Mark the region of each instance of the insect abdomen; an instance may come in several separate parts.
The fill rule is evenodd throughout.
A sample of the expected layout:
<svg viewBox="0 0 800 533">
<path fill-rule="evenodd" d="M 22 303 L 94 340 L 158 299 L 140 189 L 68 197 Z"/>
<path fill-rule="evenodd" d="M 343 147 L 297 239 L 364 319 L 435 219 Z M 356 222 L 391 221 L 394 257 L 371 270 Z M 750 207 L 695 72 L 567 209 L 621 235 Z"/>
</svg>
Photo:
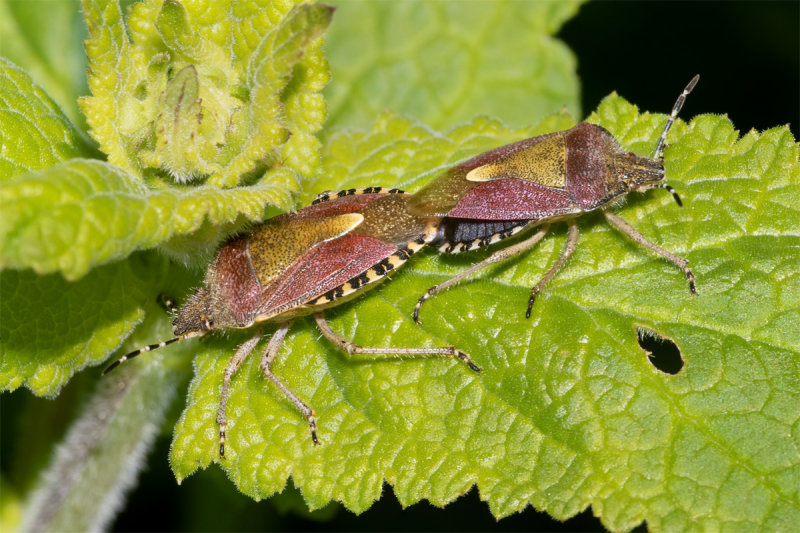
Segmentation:
<svg viewBox="0 0 800 533">
<path fill-rule="evenodd" d="M 442 222 L 435 238 L 430 244 L 441 252 L 448 253 L 457 253 L 483 247 L 511 236 L 520 231 L 530 222 L 526 220 L 499 221 L 487 220 L 446 218 Z"/>
</svg>

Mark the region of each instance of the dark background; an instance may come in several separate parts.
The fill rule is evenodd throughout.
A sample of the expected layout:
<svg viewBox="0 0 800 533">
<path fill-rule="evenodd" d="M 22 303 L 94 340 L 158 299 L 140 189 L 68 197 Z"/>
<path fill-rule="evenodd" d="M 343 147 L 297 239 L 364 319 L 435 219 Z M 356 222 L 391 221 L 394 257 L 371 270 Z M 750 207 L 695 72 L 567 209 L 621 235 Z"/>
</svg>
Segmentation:
<svg viewBox="0 0 800 533">
<path fill-rule="evenodd" d="M 603 97 L 615 90 L 642 110 L 668 113 L 681 90 L 694 74 L 701 74 L 700 82 L 687 100 L 681 115 L 685 120 L 702 113 L 727 114 L 742 135 L 751 129 L 762 130 L 790 123 L 793 135 L 797 140 L 800 117 L 800 3 L 795 0 L 778 2 L 763 1 L 735 2 L 620 2 L 598 1 L 583 6 L 577 17 L 567 22 L 558 35 L 571 47 L 578 60 L 578 74 L 582 83 L 582 106 L 585 115 L 591 112 Z"/>
<path fill-rule="evenodd" d="M 558 35 L 575 51 L 582 88 L 582 104 L 585 115 L 596 107 L 601 98 L 614 90 L 644 110 L 668 112 L 684 84 L 698 72 L 702 81 L 689 98 L 681 116 L 688 119 L 699 113 L 726 113 L 742 133 L 754 128 L 760 130 L 788 123 L 797 139 L 800 114 L 800 2 L 596 2 L 582 7 L 577 17 L 567 23 Z M 589 510 L 563 524 L 531 509 L 496 523 L 475 489 L 443 510 L 422 502 L 402 511 L 390 488 L 386 488 L 382 499 L 358 518 L 335 503 L 310 516 L 296 491 L 290 490 L 278 497 L 257 503 L 236 492 L 220 470 L 214 467 L 195 474 L 177 486 L 168 465 L 169 429 L 165 428 L 127 505 L 111 527 L 121 531 L 174 530 L 359 530 L 496 531 L 545 530 L 572 531 L 603 530 Z M 25 390 L 2 396 L 1 439 L 6 458 L 20 452 L 12 443 L 32 417 L 56 437 L 74 414 L 62 411 L 56 403 L 34 398 Z M 64 390 L 65 400 L 87 389 L 85 378 L 80 376 Z M 34 444 L 28 451 L 46 459 L 48 451 Z M 5 460 L 0 461 L 5 476 L 14 467 Z"/>
</svg>

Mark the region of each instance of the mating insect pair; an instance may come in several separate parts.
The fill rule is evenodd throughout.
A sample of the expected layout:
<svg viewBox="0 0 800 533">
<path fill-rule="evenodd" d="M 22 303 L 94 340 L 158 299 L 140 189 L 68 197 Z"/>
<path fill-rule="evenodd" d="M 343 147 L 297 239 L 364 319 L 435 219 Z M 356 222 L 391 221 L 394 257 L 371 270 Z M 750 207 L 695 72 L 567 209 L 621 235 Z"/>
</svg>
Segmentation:
<svg viewBox="0 0 800 533">
<path fill-rule="evenodd" d="M 294 213 L 275 217 L 223 245 L 208 269 L 204 284 L 179 311 L 174 321 L 175 338 L 134 351 L 107 367 L 106 372 L 138 354 L 217 330 L 257 327 L 256 333 L 238 349 L 224 371 L 217 421 L 220 429 L 220 455 L 224 458 L 228 392 L 233 375 L 262 338 L 259 324 L 270 321 L 280 324 L 263 351 L 260 368 L 307 419 L 314 444 L 318 443 L 314 411 L 270 371 L 293 318 L 312 314 L 324 336 L 349 354 L 435 355 L 458 358 L 476 372 L 481 369 L 463 352 L 453 347 L 416 348 L 360 347 L 332 330 L 324 317 L 323 310 L 348 300 L 404 264 L 412 255 L 428 244 L 448 254 L 487 246 L 523 230 L 540 227 L 531 237 L 501 250 L 454 277 L 428 290 L 419 300 L 412 315 L 417 323 L 422 302 L 480 269 L 529 249 L 544 237 L 552 221 L 565 220 L 570 228 L 565 248 L 558 260 L 532 289 L 527 312 L 528 317 L 536 296 L 563 266 L 577 246 L 578 230 L 574 217 L 598 208 L 613 226 L 682 269 L 694 294 L 694 278 L 686 260 L 653 244 L 622 219 L 607 210 L 608 206 L 627 192 L 663 188 L 671 192 L 680 206 L 680 197 L 664 180 L 663 156 L 666 136 L 686 97 L 699 79 L 696 75 L 678 98 L 651 159 L 626 152 L 606 129 L 583 122 L 569 130 L 531 138 L 486 152 L 451 168 L 415 194 L 377 187 L 320 195 L 313 204 Z"/>
</svg>

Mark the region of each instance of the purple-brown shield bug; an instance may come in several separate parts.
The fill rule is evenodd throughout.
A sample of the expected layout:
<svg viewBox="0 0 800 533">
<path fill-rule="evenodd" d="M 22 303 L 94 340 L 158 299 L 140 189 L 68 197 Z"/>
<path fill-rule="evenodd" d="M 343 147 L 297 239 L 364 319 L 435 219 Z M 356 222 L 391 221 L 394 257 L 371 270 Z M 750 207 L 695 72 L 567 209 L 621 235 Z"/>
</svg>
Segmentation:
<svg viewBox="0 0 800 533">
<path fill-rule="evenodd" d="M 239 347 L 224 371 L 217 417 L 220 430 L 220 456 L 224 458 L 227 421 L 226 408 L 231 380 L 239 367 L 260 341 L 262 334 L 259 325 L 265 322 L 278 322 L 279 326 L 264 349 L 260 369 L 307 419 L 313 442 L 318 444 L 314 411 L 271 371 L 271 365 L 294 318 L 312 314 L 324 336 L 349 354 L 435 355 L 458 358 L 475 371 L 481 371 L 468 355 L 453 347 L 413 348 L 380 348 L 359 346 L 330 329 L 322 311 L 352 298 L 404 264 L 411 256 L 435 238 L 440 221 L 438 217 L 413 215 L 406 207 L 410 195 L 398 190 L 372 187 L 322 194 L 309 206 L 294 213 L 277 216 L 228 241 L 221 246 L 206 273 L 204 285 L 181 307 L 173 321 L 175 338 L 141 348 L 122 357 L 107 368 L 105 372 L 144 352 L 219 330 L 253 328 L 256 334 Z"/>
<path fill-rule="evenodd" d="M 426 299 L 444 290 L 484 267 L 511 257 L 531 248 L 545 236 L 552 222 L 566 220 L 569 230 L 566 245 L 558 260 L 531 290 L 526 316 L 530 315 L 536 296 L 560 269 L 576 249 L 579 231 L 574 217 L 599 208 L 614 227 L 682 269 L 688 281 L 691 293 L 696 293 L 694 276 L 686 260 L 652 243 L 623 219 L 608 210 L 627 193 L 659 188 L 668 189 L 680 207 L 682 202 L 673 188 L 663 182 L 665 175 L 663 160 L 666 137 L 687 96 L 700 79 L 695 75 L 677 99 L 651 158 L 625 151 L 607 129 L 583 121 L 570 129 L 530 138 L 485 152 L 447 170 L 413 195 L 409 203 L 410 210 L 418 215 L 443 217 L 436 237 L 430 244 L 445 253 L 456 253 L 489 245 L 526 229 L 540 227 L 531 237 L 499 251 L 461 273 L 429 289 L 419 300 L 414 311 L 414 320 L 419 323 L 419 310 Z"/>
</svg>

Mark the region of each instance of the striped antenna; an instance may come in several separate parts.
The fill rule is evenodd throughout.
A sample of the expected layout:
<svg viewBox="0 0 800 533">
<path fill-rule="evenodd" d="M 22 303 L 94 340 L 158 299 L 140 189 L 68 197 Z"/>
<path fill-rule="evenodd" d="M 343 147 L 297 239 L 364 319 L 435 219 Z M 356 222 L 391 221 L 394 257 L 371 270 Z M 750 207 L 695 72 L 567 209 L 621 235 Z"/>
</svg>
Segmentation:
<svg viewBox="0 0 800 533">
<path fill-rule="evenodd" d="M 691 92 L 699 80 L 699 75 L 695 75 L 683 91 L 674 104 L 671 114 L 663 131 L 659 139 L 653 158 L 654 160 L 659 161 L 663 160 L 663 155 L 665 147 L 665 143 L 667 134 L 670 129 L 683 105 L 687 95 Z"/>
<path fill-rule="evenodd" d="M 679 207 L 683 207 L 682 201 L 677 193 L 674 188 L 669 185 L 665 183 L 661 182 L 653 186 L 653 188 L 661 188 L 666 190 L 670 192 L 674 198 Z"/>
<path fill-rule="evenodd" d="M 126 361 L 135 357 L 142 353 L 151 351 L 188 338 L 188 336 L 184 335 L 167 340 L 156 344 L 152 344 L 131 352 L 125 355 L 110 365 L 103 371 L 103 375 L 105 375 L 118 366 Z"/>
</svg>

